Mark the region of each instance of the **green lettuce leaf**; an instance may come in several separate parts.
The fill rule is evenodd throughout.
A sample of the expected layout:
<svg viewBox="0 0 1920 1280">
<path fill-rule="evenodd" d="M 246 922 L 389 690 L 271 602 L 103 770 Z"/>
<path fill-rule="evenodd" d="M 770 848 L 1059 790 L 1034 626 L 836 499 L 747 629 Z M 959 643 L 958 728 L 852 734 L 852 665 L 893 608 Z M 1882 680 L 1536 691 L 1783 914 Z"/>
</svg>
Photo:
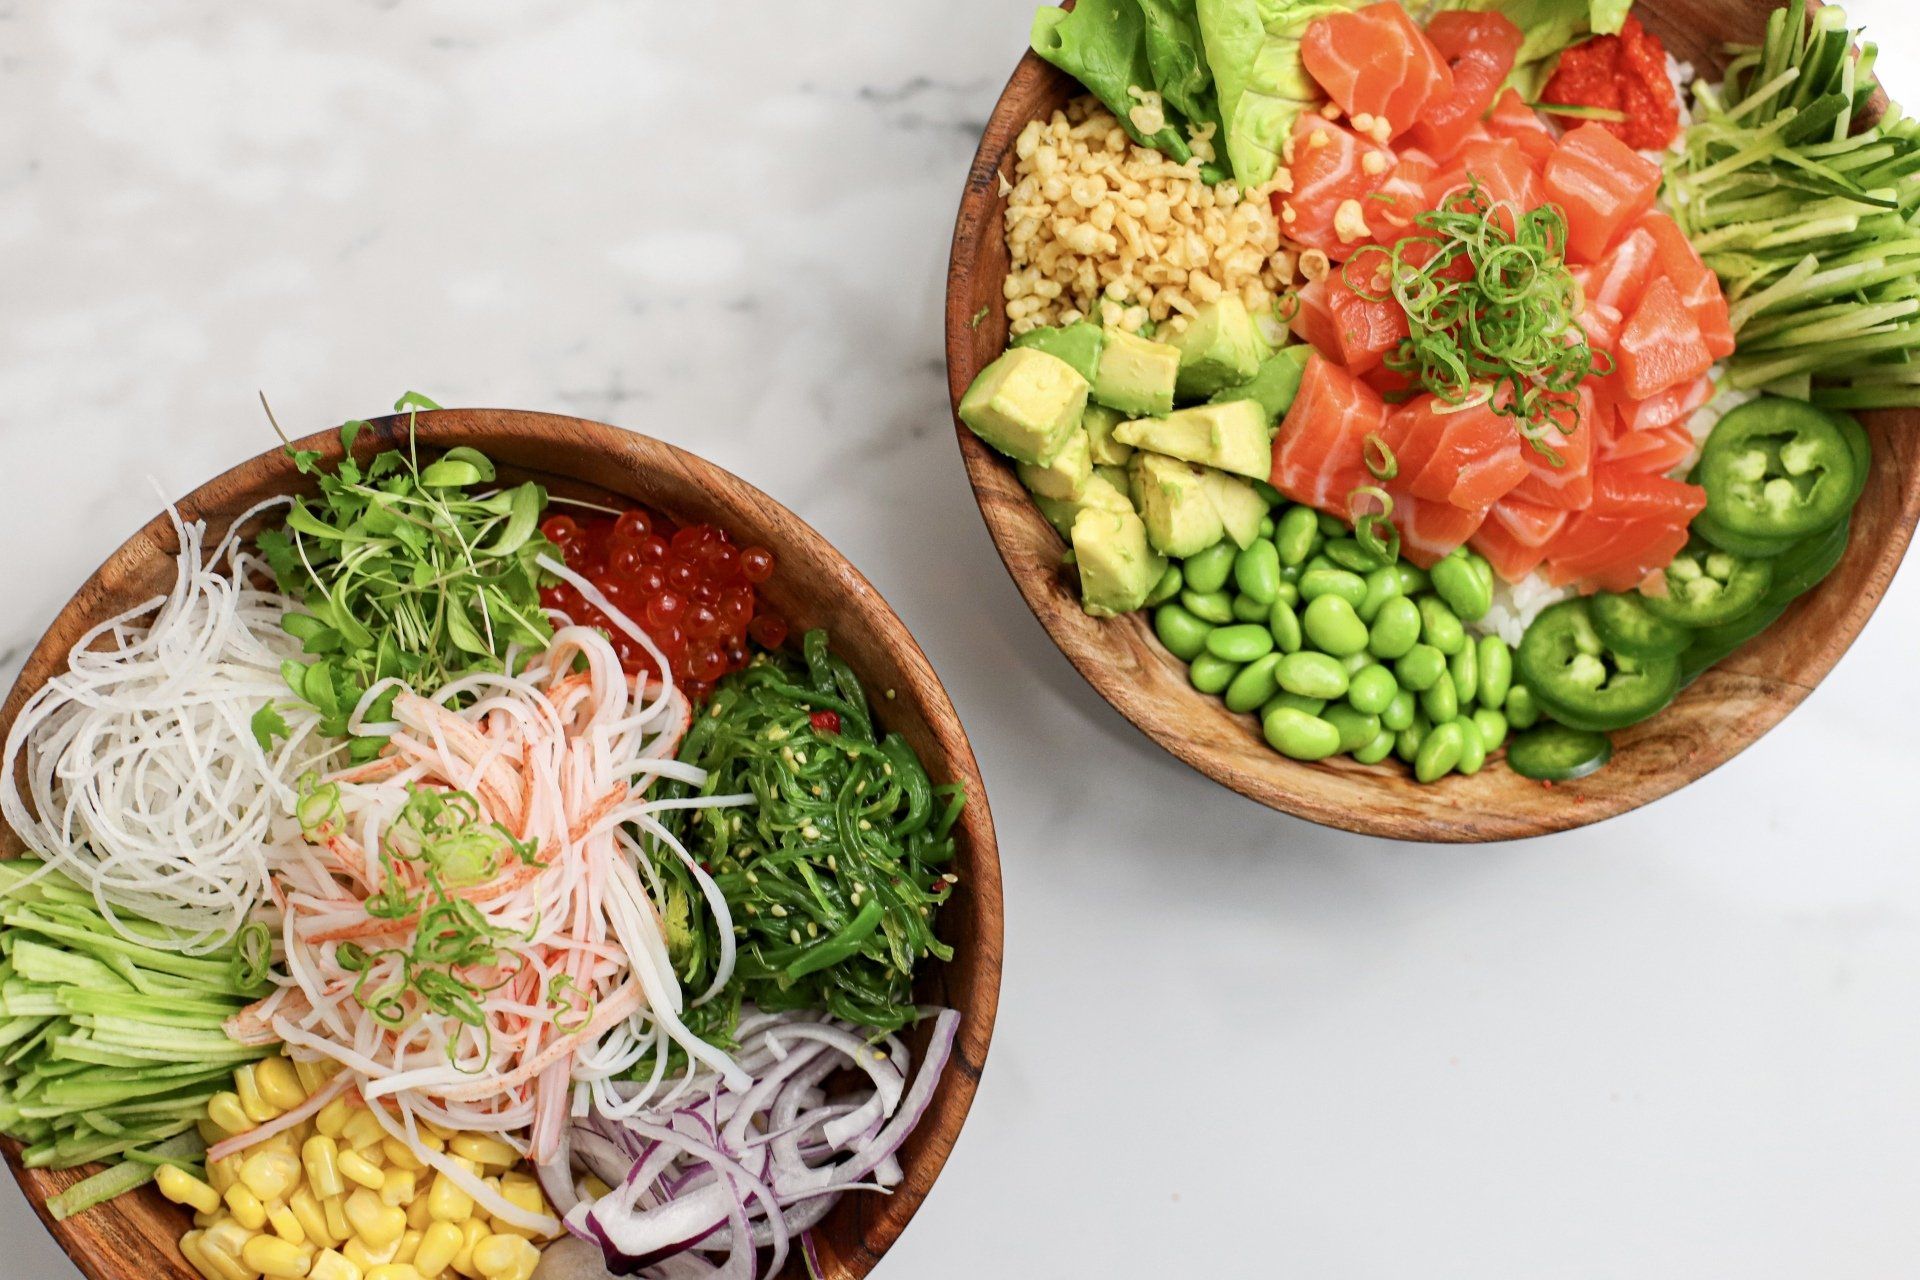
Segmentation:
<svg viewBox="0 0 1920 1280">
<path fill-rule="evenodd" d="M 1141 0 L 1079 0 L 1072 11 L 1049 7 L 1037 11 L 1031 31 L 1031 45 L 1037 54 L 1075 78 L 1107 106 L 1136 141 L 1165 153 L 1179 163 L 1186 163 L 1193 155 L 1185 137 L 1185 114 L 1170 102 L 1165 104 L 1166 126 L 1152 134 L 1141 134 L 1129 115 L 1138 102 L 1130 90 L 1155 88 L 1157 84 L 1149 55 Z"/>
<path fill-rule="evenodd" d="M 1562 51 L 1593 35 L 1619 34 L 1632 8 L 1632 0 L 1436 0 L 1433 10 L 1465 10 L 1502 13 L 1519 27 L 1526 37 L 1506 85 L 1518 89 L 1529 102 L 1536 101 Z"/>
<path fill-rule="evenodd" d="M 1161 93 L 1164 103 L 1178 111 L 1196 128 L 1209 123 L 1216 125 L 1213 140 L 1217 146 L 1222 140 L 1220 109 L 1214 93 L 1213 75 L 1205 57 L 1196 10 L 1196 0 L 1137 0 L 1144 20 L 1144 45 L 1154 87 Z M 1224 148 L 1218 153 L 1224 159 Z"/>
<path fill-rule="evenodd" d="M 1325 100 L 1300 60 L 1300 42 L 1308 26 L 1317 18 L 1360 7 L 1362 0 L 1197 0 L 1196 10 L 1206 56 L 1214 77 L 1226 136 L 1226 154 L 1236 178 L 1243 187 L 1255 187 L 1271 179 L 1283 148 L 1298 115 Z"/>
</svg>

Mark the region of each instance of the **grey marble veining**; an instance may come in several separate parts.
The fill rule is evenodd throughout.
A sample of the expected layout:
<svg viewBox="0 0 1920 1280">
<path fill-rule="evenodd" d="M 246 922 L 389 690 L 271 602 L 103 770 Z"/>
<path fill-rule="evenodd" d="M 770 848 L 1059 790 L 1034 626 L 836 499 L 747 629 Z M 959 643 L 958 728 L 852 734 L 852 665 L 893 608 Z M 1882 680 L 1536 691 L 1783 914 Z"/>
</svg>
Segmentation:
<svg viewBox="0 0 1920 1280">
<path fill-rule="evenodd" d="M 1601 828 L 1520 847 L 1441 851 L 1346 838 L 1275 816 L 1215 788 L 1151 747 L 1086 688 L 1019 603 L 974 512 L 951 439 L 939 337 L 951 217 L 980 128 L 1025 36 L 1026 0 L 822 0 L 757 6 L 396 0 L 306 6 L 25 0 L 0 6 L 0 670 L 5 677 L 87 571 L 156 508 L 149 477 L 174 494 L 272 443 L 254 392 L 302 431 L 381 410 L 410 387 L 450 404 L 543 408 L 607 420 L 698 450 L 779 496 L 849 554 L 901 611 L 947 680 L 979 750 L 1004 840 L 1009 951 L 998 1041 L 973 1119 L 937 1192 L 884 1268 L 887 1276 L 1636 1276 L 1879 1277 L 1912 1271 L 1920 1180 L 1920 869 L 1911 819 L 1920 591 L 1910 570 L 1837 675 L 1761 745 L 1679 796 Z M 0 1277 L 69 1277 L 72 1272 L 13 1191 L 0 1192 Z M 1856 0 L 1896 80 L 1920 63 L 1920 23 L 1898 0 Z"/>
</svg>

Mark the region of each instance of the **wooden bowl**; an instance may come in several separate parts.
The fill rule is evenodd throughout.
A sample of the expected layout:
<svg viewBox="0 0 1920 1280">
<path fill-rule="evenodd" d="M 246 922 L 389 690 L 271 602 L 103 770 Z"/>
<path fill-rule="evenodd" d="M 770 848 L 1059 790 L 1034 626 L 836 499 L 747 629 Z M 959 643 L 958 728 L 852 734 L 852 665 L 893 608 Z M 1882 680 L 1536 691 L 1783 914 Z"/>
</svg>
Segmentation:
<svg viewBox="0 0 1920 1280">
<path fill-rule="evenodd" d="M 1029 606 L 1066 656 L 1111 705 L 1160 745 L 1208 777 L 1272 808 L 1343 830 L 1408 840 L 1466 842 L 1518 838 L 1571 829 L 1621 814 L 1664 796 L 1722 765 L 1783 719 L 1835 665 L 1882 599 L 1920 518 L 1920 411 L 1863 414 L 1876 451 L 1873 472 L 1854 519 L 1852 544 L 1839 568 L 1768 631 L 1702 677 L 1660 716 L 1616 735 L 1610 766 L 1582 781 L 1544 788 L 1500 767 L 1422 787 L 1398 764 L 1296 763 L 1270 750 L 1251 716 L 1235 715 L 1188 685 L 1184 666 L 1158 643 L 1144 613 L 1103 621 L 1082 612 L 1073 571 L 1060 565 L 1066 547 L 1018 482 L 1011 463 L 954 420 L 960 450 L 981 511 L 1002 559 Z M 1008 267 L 1001 177 L 1012 178 L 1015 140 L 1029 121 L 1046 118 L 1083 90 L 1069 77 L 1029 51 L 1019 63 L 990 117 L 960 204 L 947 281 L 946 342 L 951 397 L 954 407 L 976 374 L 1003 350 L 1009 333 L 1001 284 Z M 1634 10 L 1677 57 L 1716 77 L 1728 41 L 1758 41 L 1772 0 L 1643 0 Z"/>
<path fill-rule="evenodd" d="M 846 1196 L 814 1232 L 822 1264 L 830 1280 L 853 1280 L 871 1272 L 929 1193 L 963 1125 L 986 1057 L 996 1013 L 1002 950 L 1002 898 L 994 830 L 980 771 L 950 700 L 917 643 L 872 585 L 817 533 L 773 499 L 729 473 L 672 446 L 607 425 L 547 414 L 492 410 L 450 410 L 419 415 L 418 439 L 429 446 L 471 445 L 490 455 L 508 480 L 532 478 L 567 496 L 616 495 L 642 502 L 681 520 L 712 522 L 776 553 L 776 573 L 760 590 L 794 628 L 828 627 L 835 647 L 872 691 L 880 719 L 910 742 L 937 781 L 964 783 L 969 798 L 956 830 L 959 883 L 941 918 L 941 934 L 955 949 L 954 959 L 923 975 L 917 997 L 963 1013 L 955 1051 L 927 1114 L 900 1155 L 905 1181 L 891 1196 Z M 82 1174 L 22 1169 L 16 1144 L 7 1141 L 4 1152 L 29 1200 L 82 1272 L 93 1280 L 196 1280 L 175 1243 L 190 1224 L 188 1214 L 149 1188 L 59 1223 L 48 1218 L 44 1201 Z M 1 739 L 29 693 L 64 666 L 71 646 L 91 625 L 169 587 L 178 543 L 163 512 L 114 552 L 59 614 L 32 653 L 0 712 Z M 202 486 L 177 504 L 184 519 L 205 518 L 214 533 L 256 501 L 275 494 L 313 491 L 281 450 L 251 459 Z M 377 419 L 355 444 L 362 459 L 406 439 L 406 418 Z M 330 431 L 298 442 L 332 461 L 340 456 L 338 433 Z M 0 826 L 0 853 L 20 853 L 18 836 Z M 806 1270 L 796 1253 L 783 1275 L 801 1278 Z M 912 1044 L 917 1056 L 925 1048 L 924 1030 Z"/>
</svg>

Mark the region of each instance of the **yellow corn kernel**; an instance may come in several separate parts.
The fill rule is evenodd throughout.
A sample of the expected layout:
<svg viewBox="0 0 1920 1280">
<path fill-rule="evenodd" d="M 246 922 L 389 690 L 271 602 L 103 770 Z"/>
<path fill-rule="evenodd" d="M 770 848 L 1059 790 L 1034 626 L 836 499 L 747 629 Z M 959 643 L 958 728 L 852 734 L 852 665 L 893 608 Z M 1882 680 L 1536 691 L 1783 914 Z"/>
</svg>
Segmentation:
<svg viewBox="0 0 1920 1280">
<path fill-rule="evenodd" d="M 242 1249 L 241 1260 L 248 1269 L 268 1277 L 281 1278 L 301 1278 L 307 1276 L 310 1266 L 308 1251 L 274 1236 L 256 1235 L 248 1240 Z"/>
<path fill-rule="evenodd" d="M 268 1148 L 249 1156 L 239 1169 L 239 1180 L 263 1202 L 283 1199 L 301 1180 L 301 1164 L 299 1159 L 286 1151 L 278 1148 Z"/>
<path fill-rule="evenodd" d="M 403 1232 L 398 1248 L 392 1262 L 399 1264 L 411 1264 L 416 1256 L 419 1245 L 423 1237 L 421 1232 L 413 1229 L 409 1229 Z"/>
<path fill-rule="evenodd" d="M 410 1264 L 398 1263 L 391 1263 L 376 1266 L 367 1273 L 366 1280 L 422 1280 L 422 1274 Z"/>
<path fill-rule="evenodd" d="M 301 1150 L 301 1156 L 307 1179 L 315 1194 L 321 1198 L 341 1194 L 345 1188 L 338 1165 L 339 1149 L 335 1139 L 322 1133 L 306 1139 Z"/>
<path fill-rule="evenodd" d="M 237 1223 L 229 1219 L 207 1229 L 203 1234 L 201 1244 L 202 1253 L 215 1271 L 225 1280 L 254 1280 L 254 1276 L 241 1261 L 245 1244 L 253 1236 Z"/>
<path fill-rule="evenodd" d="M 221 1220 L 222 1215 L 217 1213 L 196 1212 L 192 1215 L 195 1227 L 204 1229 L 212 1226 Z"/>
<path fill-rule="evenodd" d="M 418 1172 L 427 1168 L 401 1140 L 388 1136 L 380 1143 L 380 1149 L 390 1167 Z"/>
<path fill-rule="evenodd" d="M 459 1224 L 462 1231 L 462 1245 L 451 1266 L 455 1272 L 472 1280 L 477 1280 L 480 1274 L 471 1260 L 474 1248 L 491 1234 L 484 1220 L 478 1216 L 471 1216 Z"/>
<path fill-rule="evenodd" d="M 435 1222 L 426 1228 L 412 1262 L 423 1277 L 437 1276 L 452 1264 L 464 1241 L 463 1231 L 453 1223 Z"/>
<path fill-rule="evenodd" d="M 327 1060 L 309 1060 L 293 1059 L 292 1066 L 302 1086 L 309 1096 L 335 1075 L 339 1066 Z"/>
<path fill-rule="evenodd" d="M 379 1190 L 383 1201 L 390 1205 L 406 1208 L 415 1198 L 417 1191 L 417 1176 L 411 1169 L 391 1168 L 385 1171 L 385 1182 Z"/>
<path fill-rule="evenodd" d="M 397 1244 L 406 1229 L 406 1218 L 403 1210 L 383 1203 L 373 1191 L 364 1188 L 355 1190 L 347 1199 L 345 1212 L 349 1223 L 369 1248 L 378 1251 Z"/>
<path fill-rule="evenodd" d="M 195 1230 L 185 1234 L 179 1242 L 181 1253 L 198 1274 L 205 1280 L 224 1280 L 201 1248 L 202 1231 Z"/>
<path fill-rule="evenodd" d="M 234 1074 L 235 1090 L 245 1113 L 256 1124 L 263 1123 L 280 1115 L 284 1109 L 274 1105 L 265 1098 L 259 1089 L 256 1064 L 248 1064 L 237 1069 Z"/>
<path fill-rule="evenodd" d="M 337 1160 L 338 1172 L 346 1178 L 372 1191 L 380 1191 L 388 1178 L 386 1172 L 366 1156 L 357 1151 L 351 1150 L 339 1153 Z"/>
<path fill-rule="evenodd" d="M 412 1200 L 405 1206 L 409 1227 L 423 1232 L 435 1221 L 431 1216 L 430 1196 L 416 1194 Z"/>
<path fill-rule="evenodd" d="M 321 1134 L 337 1138 L 358 1110 L 355 1106 L 344 1098 L 337 1098 L 327 1104 L 316 1114 L 315 1121 L 316 1128 Z"/>
<path fill-rule="evenodd" d="M 244 1133 L 256 1127 L 256 1122 L 248 1116 L 237 1093 L 225 1091 L 214 1094 L 208 1104 L 208 1118 L 228 1135 L 235 1135 Z"/>
<path fill-rule="evenodd" d="M 446 1148 L 446 1140 L 438 1133 L 423 1124 L 417 1129 L 416 1136 L 420 1144 L 427 1149 L 436 1152 L 444 1152 Z"/>
<path fill-rule="evenodd" d="M 456 1133 L 428 1119 L 419 1119 L 418 1124 L 419 1129 L 425 1132 L 433 1134 L 444 1142 L 449 1141 Z"/>
<path fill-rule="evenodd" d="M 550 1210 L 536 1180 L 525 1174 L 512 1173 L 500 1179 L 500 1193 L 509 1203 L 533 1213 L 548 1214 Z M 543 1234 L 532 1229 L 512 1225 L 505 1222 L 495 1221 L 495 1231 L 499 1233 L 517 1235 L 531 1240 Z"/>
<path fill-rule="evenodd" d="M 328 1248 L 319 1253 L 314 1259 L 309 1272 L 309 1280 L 363 1280 L 363 1274 L 360 1268 L 334 1249 Z"/>
<path fill-rule="evenodd" d="M 474 1203 L 472 1197 L 443 1172 L 437 1175 L 427 1197 L 432 1218 L 437 1221 L 460 1224 L 472 1216 Z"/>
<path fill-rule="evenodd" d="M 241 1159 L 237 1156 L 229 1156 L 216 1161 L 208 1161 L 206 1168 L 206 1181 L 215 1191 L 223 1196 L 228 1188 L 236 1182 Z"/>
<path fill-rule="evenodd" d="M 302 1186 L 294 1190 L 288 1199 L 288 1208 L 299 1224 L 306 1238 L 322 1249 L 331 1249 L 341 1240 L 331 1232 L 321 1201 L 308 1186 Z"/>
<path fill-rule="evenodd" d="M 344 1241 L 353 1235 L 353 1230 L 345 1215 L 345 1198 L 342 1194 L 323 1199 L 322 1207 L 327 1223 L 328 1233 L 337 1240 Z"/>
<path fill-rule="evenodd" d="M 519 1162 L 519 1154 L 510 1146 L 496 1138 L 483 1134 L 463 1133 L 451 1138 L 449 1148 L 453 1154 L 472 1160 L 479 1164 L 504 1169 L 511 1167 Z"/>
<path fill-rule="evenodd" d="M 273 1057 L 254 1064 L 254 1084 L 263 1100 L 283 1113 L 297 1107 L 307 1099 L 309 1091 L 302 1084 L 293 1064 L 284 1057 Z"/>
<path fill-rule="evenodd" d="M 528 1280 L 539 1259 L 539 1251 L 531 1242 L 520 1236 L 496 1233 L 480 1241 L 473 1250 L 473 1265 L 486 1280 Z"/>
<path fill-rule="evenodd" d="M 196 1128 L 204 1143 L 208 1146 L 214 1145 L 223 1140 L 228 1136 L 227 1132 L 208 1118 L 203 1118 L 196 1121 Z"/>
<path fill-rule="evenodd" d="M 297 1246 L 308 1244 L 308 1239 L 304 1226 L 288 1205 L 269 1207 L 267 1218 L 271 1229 L 275 1235 Z"/>
<path fill-rule="evenodd" d="M 376 1148 L 387 1134 L 371 1111 L 360 1110 L 350 1118 L 338 1136 L 344 1144 L 357 1151 L 364 1151 L 369 1148 Z"/>
<path fill-rule="evenodd" d="M 611 1194 L 612 1188 L 596 1176 L 588 1174 L 584 1180 L 584 1185 L 589 1197 L 596 1200 Z"/>
<path fill-rule="evenodd" d="M 267 1212 L 260 1198 L 244 1183 L 237 1183 L 226 1191 L 224 1199 L 235 1221 L 248 1230 L 257 1232 L 265 1226 L 267 1219 Z"/>
<path fill-rule="evenodd" d="M 390 1262 L 398 1250 L 399 1244 L 398 1238 L 383 1248 L 376 1250 L 369 1247 L 365 1241 L 357 1236 L 346 1241 L 341 1248 L 344 1257 L 365 1272 L 375 1267 Z"/>
<path fill-rule="evenodd" d="M 219 1208 L 221 1197 L 211 1186 L 174 1165 L 162 1165 L 156 1173 L 156 1181 L 163 1196 L 176 1203 L 186 1205 L 202 1212 L 213 1213 Z"/>
</svg>

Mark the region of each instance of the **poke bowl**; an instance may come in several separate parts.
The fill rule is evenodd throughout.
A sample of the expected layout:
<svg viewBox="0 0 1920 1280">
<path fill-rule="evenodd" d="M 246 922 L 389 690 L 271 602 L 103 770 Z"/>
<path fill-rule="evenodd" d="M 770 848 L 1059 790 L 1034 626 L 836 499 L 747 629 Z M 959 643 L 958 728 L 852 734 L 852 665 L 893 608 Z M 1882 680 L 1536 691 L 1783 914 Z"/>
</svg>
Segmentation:
<svg viewBox="0 0 1920 1280">
<path fill-rule="evenodd" d="M 918 645 L 860 572 L 790 511 L 733 475 L 670 445 L 599 423 L 540 413 L 427 408 L 297 440 L 215 477 L 135 533 L 79 590 L 32 652 L 0 715 L 9 753 L 0 881 L 10 984 L 27 975 L 42 1004 L 10 1002 L 0 1097 L 0 1147 L 38 1215 L 91 1280 L 273 1274 L 588 1276 L 627 1273 L 866 1276 L 931 1190 L 966 1118 L 991 1037 L 999 984 L 1001 897 L 992 818 L 965 731 Z M 248 771 L 293 760 L 307 771 L 260 793 L 292 806 L 243 833 L 272 852 L 263 886 L 234 902 L 213 891 L 231 871 L 201 800 L 246 795 Z M 461 522 L 438 571 L 350 578 L 316 529 L 379 543 L 387 509 L 429 514 L 382 555 L 439 547 L 437 521 Z M 109 761 L 75 768 L 76 738 L 107 742 L 179 799 L 162 805 Z M 163 753 L 185 727 L 224 781 L 210 793 L 180 779 Z M 181 861 L 139 844 L 198 803 L 198 845 Z M 471 604 L 468 622 L 407 631 L 406 586 L 427 613 Z M 42 1089 L 55 1076 L 92 1091 L 93 1120 Z M 375 666 L 352 672 L 360 620 Z M 454 635 L 436 693 L 433 642 Z M 159 666 L 168 697 L 135 697 Z"/>
<path fill-rule="evenodd" d="M 1037 13 L 1031 42 L 991 115 L 960 204 L 947 285 L 947 359 L 959 450 L 989 533 L 1025 601 L 1068 659 L 1119 713 L 1190 767 L 1266 806 L 1351 832 L 1422 841 L 1481 842 L 1560 832 L 1628 812 L 1703 777 L 1777 725 L 1832 670 L 1882 599 L 1920 520 L 1920 416 L 1906 225 L 1920 194 L 1903 172 L 1920 154 L 1840 9 L 1757 0 L 1642 0 L 1629 6 L 1539 5 L 1321 0 L 1279 9 L 1233 0 L 1182 5 L 1081 3 Z M 1516 21 L 1566 9 L 1549 31 Z"/>
</svg>

